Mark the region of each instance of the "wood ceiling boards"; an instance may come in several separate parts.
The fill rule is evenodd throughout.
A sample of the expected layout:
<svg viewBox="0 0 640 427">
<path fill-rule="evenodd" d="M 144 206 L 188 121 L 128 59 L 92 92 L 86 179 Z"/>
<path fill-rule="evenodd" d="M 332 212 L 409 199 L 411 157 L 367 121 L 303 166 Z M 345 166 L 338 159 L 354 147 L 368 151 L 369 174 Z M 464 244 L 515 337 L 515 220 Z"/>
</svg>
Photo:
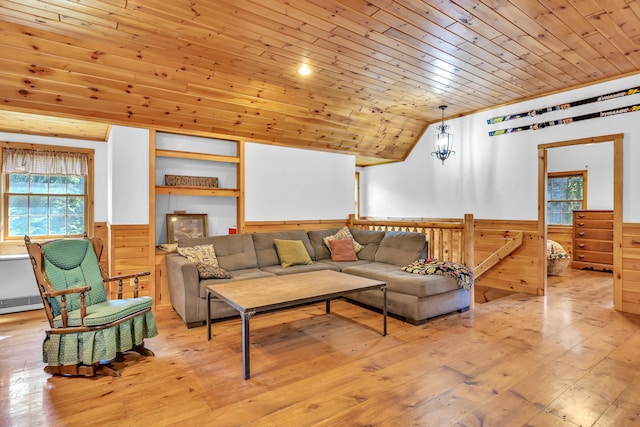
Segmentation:
<svg viewBox="0 0 640 427">
<path fill-rule="evenodd" d="M 282 0 L 173 0 L 72 0 L 4 0 L 0 9 L 0 109 L 98 122 L 187 132 L 191 131 L 238 136 L 246 140 L 352 153 L 362 165 L 405 159 L 428 125 L 440 120 L 439 104 L 448 104 L 448 118 L 639 72 L 640 68 L 640 0 L 436 1 L 400 0 Z M 309 76 L 298 75 L 296 69 L 304 62 L 313 70 Z"/>
</svg>

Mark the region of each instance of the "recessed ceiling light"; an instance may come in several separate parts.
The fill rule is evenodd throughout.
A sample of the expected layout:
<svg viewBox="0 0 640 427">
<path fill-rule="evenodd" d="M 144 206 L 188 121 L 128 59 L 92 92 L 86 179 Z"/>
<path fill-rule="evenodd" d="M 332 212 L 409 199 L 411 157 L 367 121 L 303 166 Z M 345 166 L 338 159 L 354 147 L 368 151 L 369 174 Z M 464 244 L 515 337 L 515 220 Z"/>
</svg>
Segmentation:
<svg viewBox="0 0 640 427">
<path fill-rule="evenodd" d="M 311 74 L 311 69 L 305 64 L 304 64 L 298 69 L 298 73 L 301 75 L 307 75 Z"/>
</svg>

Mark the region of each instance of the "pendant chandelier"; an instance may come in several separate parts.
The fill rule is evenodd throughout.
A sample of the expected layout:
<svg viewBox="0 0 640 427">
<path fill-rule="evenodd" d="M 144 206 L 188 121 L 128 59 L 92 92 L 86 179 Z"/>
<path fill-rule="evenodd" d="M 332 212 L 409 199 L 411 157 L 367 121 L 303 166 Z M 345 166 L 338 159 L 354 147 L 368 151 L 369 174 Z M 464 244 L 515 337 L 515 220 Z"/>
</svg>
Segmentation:
<svg viewBox="0 0 640 427">
<path fill-rule="evenodd" d="M 433 145 L 435 150 L 430 154 L 436 157 L 441 160 L 443 165 L 445 160 L 456 152 L 452 150 L 453 146 L 453 134 L 446 132 L 449 126 L 444 124 L 444 111 L 447 107 L 447 105 L 442 105 L 438 107 L 442 112 L 442 120 L 441 124 L 437 128 L 439 132 L 434 136 Z"/>
</svg>

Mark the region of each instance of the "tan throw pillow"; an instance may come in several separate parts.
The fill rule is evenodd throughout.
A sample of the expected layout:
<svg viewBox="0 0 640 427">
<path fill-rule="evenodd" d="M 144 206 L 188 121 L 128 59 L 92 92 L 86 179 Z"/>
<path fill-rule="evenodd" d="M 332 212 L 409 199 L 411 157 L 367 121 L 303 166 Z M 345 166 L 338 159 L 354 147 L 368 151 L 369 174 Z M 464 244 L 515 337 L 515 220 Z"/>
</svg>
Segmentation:
<svg viewBox="0 0 640 427">
<path fill-rule="evenodd" d="M 331 254 L 331 259 L 334 261 L 357 261 L 358 259 L 357 255 L 355 251 L 352 239 L 346 239 L 342 240 L 334 239 L 329 241 L 329 245 Z"/>
<path fill-rule="evenodd" d="M 198 262 L 195 264 L 199 274 L 200 279 L 228 279 L 232 277 L 230 273 L 226 270 L 220 267 Z"/>
<path fill-rule="evenodd" d="M 353 237 L 348 227 L 345 226 L 339 230 L 336 234 L 329 236 L 323 238 L 325 245 L 331 250 L 329 243 L 329 241 L 334 240 L 345 240 L 350 239 L 352 240 L 355 252 L 357 253 L 364 247 L 358 243 Z"/>
<path fill-rule="evenodd" d="M 213 245 L 209 244 L 210 245 L 201 245 L 190 247 L 178 247 L 177 250 L 179 254 L 186 257 L 190 262 L 194 263 L 202 263 L 218 267 L 218 262 Z"/>
<path fill-rule="evenodd" d="M 312 261 L 302 241 L 298 240 L 288 240 L 274 239 L 275 244 L 279 259 L 283 268 L 289 267 L 295 265 L 303 265 L 312 264 Z"/>
</svg>

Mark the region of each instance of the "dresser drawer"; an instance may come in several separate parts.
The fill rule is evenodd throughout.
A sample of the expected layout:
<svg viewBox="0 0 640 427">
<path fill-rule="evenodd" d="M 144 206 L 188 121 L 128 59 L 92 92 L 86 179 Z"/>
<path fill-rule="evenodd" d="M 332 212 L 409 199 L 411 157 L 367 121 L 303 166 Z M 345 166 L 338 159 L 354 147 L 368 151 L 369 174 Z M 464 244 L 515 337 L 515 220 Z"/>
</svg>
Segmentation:
<svg viewBox="0 0 640 427">
<path fill-rule="evenodd" d="M 574 234 L 575 239 L 603 240 L 608 240 L 613 241 L 613 229 L 589 229 L 585 228 L 583 229 L 575 229 Z"/>
<path fill-rule="evenodd" d="M 613 220 L 613 211 L 574 211 L 574 218 L 579 220 L 583 219 L 598 220 Z"/>
<path fill-rule="evenodd" d="M 584 219 L 575 219 L 574 227 L 579 228 L 585 228 L 608 229 L 613 229 L 613 219 L 609 220 Z"/>
<path fill-rule="evenodd" d="M 581 251 L 586 251 L 609 252 L 613 252 L 613 242 L 605 240 L 594 240 L 580 239 L 576 239 L 574 245 L 574 251 L 580 250 Z"/>
<path fill-rule="evenodd" d="M 605 252 L 592 252 L 588 251 L 574 250 L 574 260 L 581 262 L 588 262 L 600 264 L 613 264 L 613 254 Z"/>
</svg>

